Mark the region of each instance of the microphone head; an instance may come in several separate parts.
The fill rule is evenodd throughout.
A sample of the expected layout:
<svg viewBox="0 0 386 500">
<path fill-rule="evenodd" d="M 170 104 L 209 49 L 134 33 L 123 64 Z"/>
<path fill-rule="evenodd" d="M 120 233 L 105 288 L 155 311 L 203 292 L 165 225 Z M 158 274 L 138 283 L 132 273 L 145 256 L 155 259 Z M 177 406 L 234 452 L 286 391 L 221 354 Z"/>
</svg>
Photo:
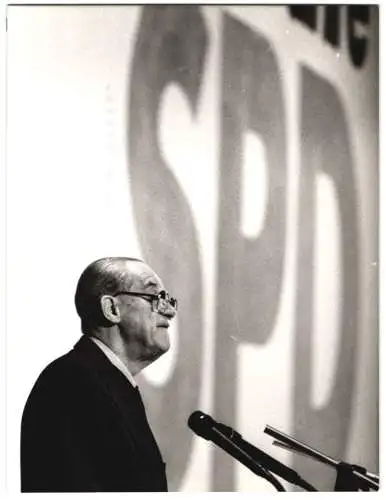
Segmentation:
<svg viewBox="0 0 386 500">
<path fill-rule="evenodd" d="M 188 420 L 188 424 L 189 428 L 195 432 L 199 436 L 205 438 L 203 439 L 209 440 L 213 433 L 212 429 L 214 421 L 210 416 L 200 411 L 194 411 L 190 416 Z"/>
</svg>

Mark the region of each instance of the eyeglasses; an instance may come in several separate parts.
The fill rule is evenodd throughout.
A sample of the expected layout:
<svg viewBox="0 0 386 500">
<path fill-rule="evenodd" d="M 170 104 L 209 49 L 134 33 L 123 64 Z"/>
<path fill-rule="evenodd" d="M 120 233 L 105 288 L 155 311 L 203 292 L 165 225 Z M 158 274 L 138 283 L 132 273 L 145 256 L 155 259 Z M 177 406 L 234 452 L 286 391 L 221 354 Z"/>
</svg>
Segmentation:
<svg viewBox="0 0 386 500">
<path fill-rule="evenodd" d="M 132 296 L 137 296 L 146 300 L 152 304 L 152 308 L 154 312 L 159 312 L 163 313 L 167 311 L 170 306 L 176 313 L 178 305 L 177 299 L 169 295 L 165 290 L 161 290 L 158 294 L 151 294 L 139 292 L 123 291 L 119 291 L 114 294 L 114 296 L 121 294 Z"/>
</svg>

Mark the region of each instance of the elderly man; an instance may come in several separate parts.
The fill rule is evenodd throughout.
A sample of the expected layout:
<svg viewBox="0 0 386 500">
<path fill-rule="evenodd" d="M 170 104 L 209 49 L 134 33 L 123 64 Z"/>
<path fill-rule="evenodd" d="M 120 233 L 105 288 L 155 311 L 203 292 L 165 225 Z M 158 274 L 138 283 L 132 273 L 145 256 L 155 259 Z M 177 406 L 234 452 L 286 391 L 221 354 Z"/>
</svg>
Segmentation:
<svg viewBox="0 0 386 500">
<path fill-rule="evenodd" d="M 76 309 L 81 319 L 83 335 L 71 351 L 49 364 L 38 378 L 27 401 L 23 414 L 21 430 L 21 488 L 23 492 L 150 491 L 167 491 L 165 465 L 147 420 L 144 406 L 134 376 L 169 349 L 168 327 L 177 310 L 177 301 L 168 295 L 161 280 L 151 268 L 140 260 L 116 257 L 99 259 L 85 269 L 78 282 L 75 298 Z"/>
</svg>

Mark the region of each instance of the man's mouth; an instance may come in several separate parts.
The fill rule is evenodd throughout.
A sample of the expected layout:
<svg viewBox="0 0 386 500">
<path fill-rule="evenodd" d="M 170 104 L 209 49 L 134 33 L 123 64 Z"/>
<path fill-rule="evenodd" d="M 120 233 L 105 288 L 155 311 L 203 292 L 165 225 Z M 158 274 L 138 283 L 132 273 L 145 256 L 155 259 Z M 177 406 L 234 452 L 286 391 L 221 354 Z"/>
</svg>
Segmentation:
<svg viewBox="0 0 386 500">
<path fill-rule="evenodd" d="M 165 322 L 158 323 L 157 326 L 159 328 L 169 328 L 170 324 L 169 326 L 169 322 L 165 321 Z"/>
</svg>

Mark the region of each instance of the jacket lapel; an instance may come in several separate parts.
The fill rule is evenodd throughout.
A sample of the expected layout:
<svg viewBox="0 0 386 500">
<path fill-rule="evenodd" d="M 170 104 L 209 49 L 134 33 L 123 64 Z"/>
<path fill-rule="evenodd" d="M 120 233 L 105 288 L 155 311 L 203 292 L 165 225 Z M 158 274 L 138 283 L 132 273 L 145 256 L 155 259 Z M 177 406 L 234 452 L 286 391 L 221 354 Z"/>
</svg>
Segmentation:
<svg viewBox="0 0 386 500">
<path fill-rule="evenodd" d="M 151 458 L 162 461 L 161 455 L 157 444 L 148 423 L 142 400 L 138 388 L 134 388 L 127 378 L 110 361 L 101 350 L 94 342 L 85 336 L 83 336 L 74 347 L 73 352 L 77 362 L 81 363 L 92 375 L 96 383 L 105 392 L 108 399 L 118 412 L 121 418 L 121 424 L 124 432 L 139 454 L 147 454 L 147 459 Z"/>
</svg>

